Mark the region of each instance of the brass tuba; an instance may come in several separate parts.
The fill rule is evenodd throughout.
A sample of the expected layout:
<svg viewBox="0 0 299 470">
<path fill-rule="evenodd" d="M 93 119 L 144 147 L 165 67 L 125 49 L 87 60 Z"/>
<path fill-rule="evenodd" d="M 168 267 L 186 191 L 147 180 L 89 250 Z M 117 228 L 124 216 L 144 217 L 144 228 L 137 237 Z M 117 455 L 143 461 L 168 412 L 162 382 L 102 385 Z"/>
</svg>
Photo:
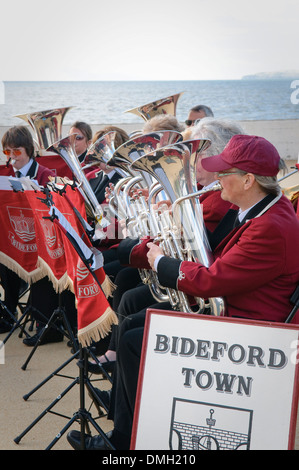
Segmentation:
<svg viewBox="0 0 299 470">
<path fill-rule="evenodd" d="M 176 116 L 176 109 L 178 101 L 181 96 L 184 92 L 180 92 L 182 93 L 175 94 L 168 97 L 159 99 L 147 104 L 130 109 L 124 112 L 134 114 L 141 118 L 145 121 L 148 121 L 155 116 L 161 114 L 168 114 Z M 142 134 L 143 131 L 138 130 L 131 132 L 131 136 L 132 138 Z"/>
<path fill-rule="evenodd" d="M 111 166 L 119 166 L 125 170 L 125 169 L 136 177 L 136 172 L 132 171 L 131 164 L 137 159 L 146 154 L 158 149 L 182 140 L 182 136 L 179 132 L 170 130 L 165 130 L 163 131 L 158 131 L 136 137 L 126 142 L 119 147 L 118 147 L 108 163 Z M 141 174 L 147 187 L 152 183 L 152 178 L 148 176 L 147 172 L 143 173 L 141 169 Z M 138 171 L 139 175 L 140 171 Z"/>
<path fill-rule="evenodd" d="M 40 156 L 45 155 L 46 150 L 55 142 L 61 139 L 62 135 L 62 126 L 66 113 L 73 107 L 66 107 L 62 108 L 57 108 L 50 110 L 41 111 L 19 115 L 14 116 L 24 120 L 24 121 L 28 123 L 34 132 L 36 138 L 34 140 L 37 147 L 38 152 Z"/>
<path fill-rule="evenodd" d="M 138 116 L 147 121 L 153 117 L 158 114 L 167 114 L 176 115 L 176 109 L 177 103 L 179 99 L 184 92 L 180 92 L 182 93 L 175 94 L 165 98 L 159 99 L 150 103 L 125 111 L 125 112 L 129 112 L 134 114 Z"/>
<path fill-rule="evenodd" d="M 103 210 L 96 197 L 87 179 L 74 149 L 74 140 L 75 134 L 73 134 L 53 143 L 47 150 L 55 153 L 61 156 L 61 157 L 71 170 L 77 182 L 78 188 L 85 199 L 88 215 L 95 220 L 97 224 L 96 229 L 97 238 L 102 238 L 104 235 L 102 229 L 109 224 L 104 215 Z"/>
<path fill-rule="evenodd" d="M 210 141 L 202 139 L 183 141 L 147 154 L 137 160 L 132 164 L 132 168 L 149 172 L 156 178 L 164 189 L 172 205 L 172 214 L 167 214 L 167 221 L 164 214 L 161 220 L 156 238 L 160 242 L 165 254 L 184 260 L 199 262 L 208 268 L 212 264 L 213 258 L 206 232 L 198 196 L 205 191 L 197 191 L 196 174 L 196 163 L 198 154 L 210 145 Z M 222 298 L 210 298 L 208 306 L 212 315 L 221 315 L 224 310 L 224 303 Z M 178 303 L 173 307 L 184 311 L 193 312 L 187 296 L 181 292 L 178 292 L 179 298 Z M 198 309 L 197 313 L 203 313 L 207 306 L 206 300 L 200 298 L 196 298 Z M 217 182 L 211 190 L 219 190 L 220 186 Z"/>
<path fill-rule="evenodd" d="M 120 181 L 115 188 L 115 201 L 122 210 L 122 218 L 129 218 L 131 224 L 134 219 L 137 223 L 136 214 L 134 210 L 134 201 L 130 199 L 129 194 L 133 187 L 151 189 L 152 185 L 157 185 L 157 180 L 147 172 L 140 170 L 133 170 L 131 165 L 138 158 L 159 148 L 178 142 L 182 140 L 182 135 L 176 131 L 159 131 L 135 137 L 126 142 L 116 149 L 111 159 L 107 162 L 109 166 L 120 167 L 127 173 L 127 177 Z M 135 203 L 137 204 L 136 198 Z"/>
<path fill-rule="evenodd" d="M 115 145 L 116 131 L 109 131 L 98 139 L 88 147 L 86 155 L 84 162 L 85 164 L 81 169 L 85 170 L 94 166 L 98 166 L 102 163 L 108 166 L 112 166 L 108 163 L 112 157 L 115 152 Z M 119 167 L 114 169 L 123 177 L 127 176 L 127 171 L 125 171 Z"/>
<path fill-rule="evenodd" d="M 133 171 L 131 166 L 133 162 L 150 152 L 171 144 L 182 141 L 182 136 L 179 132 L 164 130 L 142 135 L 134 138 L 126 142 L 116 150 L 113 156 L 108 163 L 112 166 L 121 166 L 132 174 L 116 184 L 114 193 L 109 202 L 110 209 L 119 219 L 126 219 L 126 226 L 130 237 L 135 238 L 139 238 L 151 234 L 155 229 L 155 219 L 149 212 L 146 198 L 141 190 L 147 187 L 150 199 L 163 197 L 163 189 L 156 179 L 146 171 L 141 170 Z M 141 279 L 144 284 L 148 284 L 154 297 L 158 301 L 167 300 L 164 290 L 159 287 L 152 270 L 141 269 L 139 272 Z M 137 189 L 133 197 L 131 194 L 133 188 Z"/>
</svg>

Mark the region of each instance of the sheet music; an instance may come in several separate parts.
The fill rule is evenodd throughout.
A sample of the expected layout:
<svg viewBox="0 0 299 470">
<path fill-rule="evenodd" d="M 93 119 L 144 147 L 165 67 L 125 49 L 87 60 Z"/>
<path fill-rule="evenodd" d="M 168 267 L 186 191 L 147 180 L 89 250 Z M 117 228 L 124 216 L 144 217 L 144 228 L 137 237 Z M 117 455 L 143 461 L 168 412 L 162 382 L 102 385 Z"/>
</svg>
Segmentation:
<svg viewBox="0 0 299 470">
<path fill-rule="evenodd" d="M 17 191 L 30 190 L 40 190 L 41 188 L 38 183 L 37 180 L 30 179 L 29 177 L 24 177 L 18 178 L 10 176 L 0 176 L 0 190 L 13 190 Z"/>
</svg>

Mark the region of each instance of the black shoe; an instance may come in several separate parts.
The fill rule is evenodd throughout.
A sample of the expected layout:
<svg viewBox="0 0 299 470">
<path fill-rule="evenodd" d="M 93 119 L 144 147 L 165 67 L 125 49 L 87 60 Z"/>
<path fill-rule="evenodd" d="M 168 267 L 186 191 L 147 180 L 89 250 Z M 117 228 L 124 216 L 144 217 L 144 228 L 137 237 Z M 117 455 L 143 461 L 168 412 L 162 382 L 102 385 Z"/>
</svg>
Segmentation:
<svg viewBox="0 0 299 470">
<path fill-rule="evenodd" d="M 8 320 L 2 319 L 0 321 L 0 334 L 9 332 L 13 327 L 14 323 Z"/>
<path fill-rule="evenodd" d="M 95 374 L 102 374 L 103 372 L 103 370 L 108 373 L 108 372 L 112 372 L 114 371 L 115 363 L 117 361 L 110 361 L 103 363 L 101 363 L 101 365 L 97 363 L 92 363 L 88 361 L 87 367 L 89 372 Z"/>
<path fill-rule="evenodd" d="M 85 434 L 84 438 L 85 444 L 85 450 L 107 450 L 111 449 L 110 447 L 100 435 L 94 436 L 90 436 Z M 82 450 L 81 443 L 81 435 L 80 431 L 72 430 L 67 434 L 67 439 L 71 446 L 76 450 Z M 106 434 L 108 440 L 112 438 L 113 431 L 111 431 Z"/>
<path fill-rule="evenodd" d="M 97 388 L 93 387 L 94 393 L 95 391 L 95 397 L 89 390 L 88 392 L 90 397 L 96 401 L 97 406 L 102 407 L 104 407 L 106 410 L 107 411 L 109 410 L 111 395 L 111 389 L 107 391 L 105 390 L 101 390 Z"/>
<path fill-rule="evenodd" d="M 57 331 L 55 331 L 48 333 L 48 332 L 44 334 L 41 340 L 42 341 L 39 341 L 43 331 L 41 328 L 35 335 L 24 339 L 23 342 L 25 345 L 33 347 L 39 342 L 39 345 L 45 345 L 43 344 L 62 342 L 63 340 L 63 334 Z"/>
</svg>

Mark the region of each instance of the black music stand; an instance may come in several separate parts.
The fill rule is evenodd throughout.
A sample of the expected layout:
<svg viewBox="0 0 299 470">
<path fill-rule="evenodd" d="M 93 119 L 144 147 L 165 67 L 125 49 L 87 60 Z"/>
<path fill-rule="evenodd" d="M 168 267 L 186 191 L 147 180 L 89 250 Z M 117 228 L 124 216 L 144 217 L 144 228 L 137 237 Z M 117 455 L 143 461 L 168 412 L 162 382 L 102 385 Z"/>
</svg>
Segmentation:
<svg viewBox="0 0 299 470">
<path fill-rule="evenodd" d="M 27 338 L 31 335 L 25 331 L 25 326 L 29 320 L 32 324 L 34 321 L 31 317 L 34 312 L 38 314 L 41 318 L 43 318 L 45 323 L 48 319 L 37 309 L 31 305 L 29 300 L 29 305 L 27 305 L 20 317 L 18 319 L 8 310 L 6 306 L 4 306 L 2 301 L 0 299 L 0 303 L 6 310 L 14 321 L 14 324 L 11 329 L 8 333 L 6 337 L 4 338 L 3 343 L 5 344 L 12 335 L 17 328 L 20 328 L 21 332 L 20 330 L 19 337 L 21 338 L 24 333 Z M 30 326 L 28 331 L 32 330 L 32 326 Z"/>
<path fill-rule="evenodd" d="M 37 348 L 41 343 L 49 328 L 53 328 L 55 329 L 67 337 L 71 343 L 71 347 L 73 352 L 78 350 L 78 344 L 73 333 L 71 326 L 69 322 L 64 308 L 61 302 L 61 295 L 59 292 L 59 303 L 57 309 L 55 309 L 49 319 L 39 312 L 39 317 L 43 319 L 44 326 L 41 331 L 41 333 L 37 341 L 24 364 L 23 363 L 22 369 L 25 370 L 27 366 L 35 352 Z M 46 187 L 42 189 L 46 198 L 36 198 L 38 199 L 49 207 L 53 205 L 52 197 L 49 189 Z M 44 219 L 48 219 L 53 221 L 55 217 L 43 217 Z M 61 195 L 64 191 L 62 190 Z"/>
<path fill-rule="evenodd" d="M 89 377 L 88 368 L 88 349 L 79 344 L 79 350 L 67 363 L 71 362 L 79 354 L 79 360 L 77 364 L 79 368 L 79 375 L 28 427 L 18 436 L 13 441 L 18 444 L 25 435 L 47 414 L 53 412 L 52 409 L 75 385 L 79 384 L 80 390 L 80 405 L 79 409 L 69 420 L 62 430 L 58 433 L 54 439 L 45 450 L 50 450 L 75 421 L 80 423 L 81 439 L 81 450 L 85 450 L 85 441 L 84 436 L 86 430 L 90 435 L 90 423 L 101 436 L 110 450 L 116 450 L 113 446 L 102 429 L 97 423 L 85 406 L 85 386 L 94 403 L 100 401 L 101 407 L 108 411 L 107 407 L 96 393 Z M 73 245 L 79 256 L 96 281 L 102 291 L 101 285 L 97 278 L 96 274 L 91 270 L 92 258 L 87 259 L 68 233 L 67 237 Z M 110 377 L 102 366 L 99 364 L 102 368 L 102 372 L 106 377 Z M 53 373 L 38 387 L 35 390 L 51 378 Z M 59 416 L 67 417 L 58 413 L 54 413 Z M 58 217 L 53 215 L 52 221 Z M 27 399 L 29 395 L 25 395 L 24 398 Z M 59 370 L 67 364 L 65 363 Z"/>
<path fill-rule="evenodd" d="M 29 354 L 27 359 L 21 368 L 25 370 L 37 348 L 41 343 L 49 328 L 54 328 L 56 329 L 68 338 L 71 343 L 73 351 L 78 351 L 78 345 L 76 340 L 72 329 L 66 314 L 65 309 L 61 304 L 61 296 L 59 293 L 59 304 L 57 308 L 53 312 L 51 316 L 47 321 L 44 327 L 42 328 L 41 333 L 36 343 Z"/>
<path fill-rule="evenodd" d="M 32 395 L 44 385 L 51 379 L 55 376 L 61 376 L 61 377 L 74 379 L 75 378 L 64 374 L 59 374 L 63 369 L 75 359 L 77 359 L 80 353 L 80 350 L 78 346 L 78 350 L 67 360 L 56 369 L 41 382 L 36 386 L 29 392 L 22 397 L 26 402 L 31 395 Z M 101 370 L 100 374 L 103 378 L 103 380 L 108 380 L 112 384 L 112 379 L 110 374 L 106 370 L 98 360 L 92 349 L 93 348 L 87 348 L 89 356 L 95 360 Z"/>
<path fill-rule="evenodd" d="M 6 305 L 4 301 L 0 299 L 0 306 L 7 314 L 13 322 L 13 326 L 12 324 L 11 329 L 8 333 L 8 334 L 2 342 L 5 344 L 15 329 L 19 326 L 20 326 L 20 322 L 17 321 L 17 318 L 10 310 Z M 27 335 L 29 336 L 28 333 Z"/>
<path fill-rule="evenodd" d="M 88 375 L 88 368 L 87 363 L 88 357 L 87 348 L 83 348 L 80 344 L 78 352 L 70 359 L 72 360 L 79 355 L 79 360 L 77 364 L 79 368 L 79 376 L 73 380 L 73 381 L 33 422 L 18 436 L 14 440 L 15 444 L 19 444 L 22 438 L 47 414 L 52 413 L 68 419 L 70 420 L 68 422 L 47 447 L 45 450 L 50 450 L 73 424 L 75 422 L 80 422 L 81 440 L 81 450 L 85 450 L 85 445 L 84 436 L 85 432 L 90 433 L 90 428 L 89 424 L 91 424 L 104 440 L 108 448 L 115 450 L 104 432 L 90 413 L 85 406 L 85 386 L 87 389 L 89 394 L 94 402 L 99 401 L 102 408 L 107 412 L 108 410 L 105 404 L 96 393 Z M 54 407 L 75 385 L 79 385 L 80 401 L 80 406 L 77 412 L 75 412 L 71 418 L 52 411 Z M 105 416 L 104 412 L 101 417 Z"/>
</svg>

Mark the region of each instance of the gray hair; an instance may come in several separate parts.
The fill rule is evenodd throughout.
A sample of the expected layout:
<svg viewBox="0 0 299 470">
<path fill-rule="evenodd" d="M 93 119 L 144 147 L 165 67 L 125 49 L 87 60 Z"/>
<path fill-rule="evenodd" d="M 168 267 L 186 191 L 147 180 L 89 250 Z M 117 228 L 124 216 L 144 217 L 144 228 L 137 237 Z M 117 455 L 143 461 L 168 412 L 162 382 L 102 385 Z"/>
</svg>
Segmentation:
<svg viewBox="0 0 299 470">
<path fill-rule="evenodd" d="M 205 105 L 199 105 L 192 107 L 189 111 L 189 112 L 193 111 L 194 112 L 198 112 L 203 111 L 205 113 L 206 117 L 214 117 L 214 116 L 213 112 L 211 108 Z"/>
<path fill-rule="evenodd" d="M 157 131 L 164 130 L 172 130 L 176 131 L 181 132 L 184 130 L 184 126 L 181 124 L 179 122 L 175 116 L 168 114 L 160 114 L 155 116 L 145 123 L 145 124 L 142 131 L 144 135 L 145 134 Z"/>
<path fill-rule="evenodd" d="M 266 176 L 254 175 L 257 182 L 263 189 L 267 194 L 270 194 L 279 195 L 281 191 L 281 188 L 278 181 L 277 176 Z M 286 172 L 287 168 L 286 164 L 282 158 L 280 158 L 279 166 L 279 170 L 280 170 L 284 173 Z"/>
<path fill-rule="evenodd" d="M 191 137 L 195 139 L 200 138 L 211 140 L 211 145 L 204 151 L 207 156 L 217 155 L 221 153 L 226 145 L 233 136 L 237 134 L 246 134 L 240 125 L 232 121 L 227 120 L 215 119 L 207 117 L 200 120 L 194 127 L 192 131 Z M 255 180 L 267 194 L 271 194 L 278 195 L 281 191 L 277 176 L 263 176 L 254 174 Z M 280 158 L 279 169 L 285 172 L 287 167 L 283 159 Z M 240 170 L 240 173 L 246 174 L 247 172 Z"/>
<path fill-rule="evenodd" d="M 266 194 L 272 194 L 276 196 L 280 194 L 281 190 L 277 177 L 278 176 L 266 176 L 258 175 L 253 173 L 255 180 L 262 189 Z M 280 159 L 279 166 L 279 170 L 285 171 L 287 167 L 283 159 L 281 157 Z M 245 175 L 249 172 L 247 172 L 243 170 L 238 170 L 238 171 L 241 175 Z"/>
<path fill-rule="evenodd" d="M 245 134 L 245 133 L 241 126 L 236 123 L 232 121 L 205 117 L 198 122 L 192 129 L 191 137 L 194 139 L 199 138 L 211 140 L 211 144 L 204 153 L 209 156 L 220 154 L 229 141 L 234 135 L 241 134 Z"/>
</svg>

